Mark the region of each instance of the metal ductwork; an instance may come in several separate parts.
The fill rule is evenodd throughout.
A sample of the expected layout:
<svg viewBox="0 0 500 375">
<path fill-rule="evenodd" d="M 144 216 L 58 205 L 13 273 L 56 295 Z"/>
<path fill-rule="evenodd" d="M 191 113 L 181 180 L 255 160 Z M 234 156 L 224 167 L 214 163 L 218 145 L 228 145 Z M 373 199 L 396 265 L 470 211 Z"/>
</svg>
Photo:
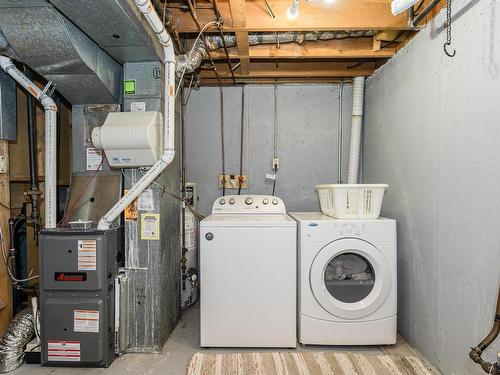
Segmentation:
<svg viewBox="0 0 500 375">
<path fill-rule="evenodd" d="M 305 42 L 313 42 L 337 39 L 355 38 L 362 37 L 373 37 L 377 31 L 331 31 L 291 32 L 265 33 L 250 33 L 248 36 L 249 45 L 268 44 L 293 43 L 301 44 Z M 189 53 L 177 57 L 177 76 L 180 77 L 184 73 L 191 73 L 199 67 L 208 54 L 205 45 L 202 40 L 199 40 Z M 224 46 L 223 40 L 221 36 L 210 36 L 206 38 L 208 47 L 210 51 L 216 50 Z M 236 46 L 236 35 L 227 33 L 224 37 L 225 44 L 229 48 Z"/>
<path fill-rule="evenodd" d="M 15 58 L 21 60 L 47 79 L 55 83 L 58 91 L 72 104 L 104 104 L 119 103 L 121 91 L 121 66 L 100 48 L 95 43 L 45 0 L 0 0 L 0 28 L 15 54 Z M 74 6 L 81 1 L 72 1 Z M 100 13 L 96 7 L 95 13 Z"/>
<path fill-rule="evenodd" d="M 29 309 L 25 309 L 17 314 L 10 323 L 5 333 L 0 339 L 0 373 L 6 373 L 14 370 L 23 364 L 24 358 L 24 348 L 34 335 L 35 331 L 34 326 L 34 317 L 33 312 Z"/>
<path fill-rule="evenodd" d="M 135 6 L 133 0 L 87 0 L 83 1 L 67 0 L 49 0 L 53 5 L 93 40 L 105 51 L 120 63 L 124 63 L 148 61 L 157 61 L 163 57 L 163 50 L 156 36 Z"/>
</svg>

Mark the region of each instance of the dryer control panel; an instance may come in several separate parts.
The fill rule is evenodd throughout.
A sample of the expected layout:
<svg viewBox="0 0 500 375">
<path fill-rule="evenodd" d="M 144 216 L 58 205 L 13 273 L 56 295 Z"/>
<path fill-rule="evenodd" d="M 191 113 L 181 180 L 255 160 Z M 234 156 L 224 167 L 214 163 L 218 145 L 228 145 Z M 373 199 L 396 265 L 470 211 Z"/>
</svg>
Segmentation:
<svg viewBox="0 0 500 375">
<path fill-rule="evenodd" d="M 228 195 L 216 199 L 213 205 L 212 214 L 218 215 L 219 214 L 286 214 L 286 209 L 282 200 L 276 196 L 260 195 Z"/>
</svg>

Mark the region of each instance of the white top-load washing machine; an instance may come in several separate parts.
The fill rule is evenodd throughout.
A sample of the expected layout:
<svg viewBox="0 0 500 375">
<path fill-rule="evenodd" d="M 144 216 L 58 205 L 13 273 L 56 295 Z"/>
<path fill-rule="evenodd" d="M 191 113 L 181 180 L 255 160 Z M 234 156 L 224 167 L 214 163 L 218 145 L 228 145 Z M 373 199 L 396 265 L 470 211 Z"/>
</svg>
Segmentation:
<svg viewBox="0 0 500 375">
<path fill-rule="evenodd" d="M 251 195 L 224 196 L 215 201 L 211 215 L 200 222 L 200 342 L 202 347 L 296 347 L 296 222 L 286 214 L 285 206 L 281 199 L 273 196 Z"/>
<path fill-rule="evenodd" d="M 299 293 L 298 312 L 299 342 L 303 344 L 342 345 L 365 345 L 392 344 L 396 343 L 397 327 L 397 255 L 396 224 L 395 220 L 382 218 L 374 219 L 335 219 L 320 213 L 289 213 L 298 221 Z"/>
</svg>

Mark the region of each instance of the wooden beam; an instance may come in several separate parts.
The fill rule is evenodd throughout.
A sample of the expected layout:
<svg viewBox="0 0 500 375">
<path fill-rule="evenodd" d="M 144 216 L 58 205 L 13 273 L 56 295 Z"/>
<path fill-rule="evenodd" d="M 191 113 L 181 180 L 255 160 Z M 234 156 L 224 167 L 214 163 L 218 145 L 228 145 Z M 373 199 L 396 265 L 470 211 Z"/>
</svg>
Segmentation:
<svg viewBox="0 0 500 375">
<path fill-rule="evenodd" d="M 230 2 L 244 0 L 219 0 L 218 7 L 220 12 L 225 21 L 224 31 L 265 31 L 270 32 L 279 31 L 344 30 L 408 30 L 406 12 L 394 17 L 390 9 L 390 0 L 335 0 L 332 4 L 327 4 L 323 1 L 305 1 L 300 3 L 298 19 L 289 20 L 286 15 L 287 10 L 291 5 L 291 0 L 268 0 L 276 18 L 271 18 L 262 0 L 249 0 L 245 2 L 245 17 L 246 25 L 242 26 L 232 19 Z M 178 31 L 182 33 L 196 33 L 197 29 L 190 15 L 178 7 L 179 3 L 168 3 L 175 21 L 179 25 Z M 213 20 L 213 10 L 204 8 L 205 0 L 198 0 L 197 5 L 197 13 L 199 22 L 202 26 Z"/>
<path fill-rule="evenodd" d="M 260 62 L 251 62 L 249 73 L 246 77 L 237 71 L 236 78 L 306 78 L 334 78 L 360 76 L 370 76 L 381 63 L 374 61 L 368 61 L 360 65 L 354 60 L 352 61 L 318 62 L 317 61 L 304 63 L 305 62 L 295 61 L 278 62 L 272 61 Z M 220 77 L 224 79 L 232 77 L 225 64 L 219 63 L 217 67 Z M 201 70 L 198 76 L 202 79 L 213 79 L 212 71 L 208 70 Z"/>
<path fill-rule="evenodd" d="M 0 298 L 6 305 L 4 308 L 0 309 L 0 336 L 5 331 L 12 317 L 12 286 L 2 257 L 0 268 Z M 10 211 L 3 206 L 10 207 L 10 190 L 9 173 L 2 173 L 0 176 L 0 201 L 3 205 L 0 209 L 0 224 L 3 237 L 3 250 L 8 251 L 9 247 L 9 227 L 8 222 L 10 215 Z M 8 141 L 0 140 L 0 155 L 7 157 L 7 172 L 9 169 L 9 146 Z"/>
<path fill-rule="evenodd" d="M 307 42 L 303 44 L 291 43 L 285 43 L 281 44 L 279 49 L 276 44 L 262 44 L 249 47 L 249 55 L 250 59 L 267 59 L 271 58 L 284 59 L 317 59 L 370 58 L 377 58 L 386 59 L 392 57 L 395 53 L 395 46 L 384 48 L 375 51 L 373 49 L 373 38 L 368 37 L 366 38 L 354 38 L 335 40 L 312 42 Z M 226 58 L 225 52 L 221 49 L 212 52 L 212 58 L 221 60 Z M 231 59 L 239 59 L 238 51 L 234 48 L 229 48 L 229 54 Z"/>
<path fill-rule="evenodd" d="M 248 32 L 245 30 L 241 31 L 237 31 L 235 35 L 239 54 L 240 64 L 240 70 L 242 74 L 248 74 L 250 61 L 249 59 L 249 55 Z M 246 9 L 245 0 L 229 0 L 232 24 L 235 27 L 242 29 L 246 29 Z"/>
</svg>

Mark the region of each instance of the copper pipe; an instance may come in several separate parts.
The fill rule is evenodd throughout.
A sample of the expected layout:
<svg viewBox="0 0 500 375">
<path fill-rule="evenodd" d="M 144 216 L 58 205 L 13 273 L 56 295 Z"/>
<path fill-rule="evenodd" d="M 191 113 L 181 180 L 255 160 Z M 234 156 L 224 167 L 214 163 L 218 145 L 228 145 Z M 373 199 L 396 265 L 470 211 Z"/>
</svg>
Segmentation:
<svg viewBox="0 0 500 375">
<path fill-rule="evenodd" d="M 500 364 L 494 364 L 484 361 L 481 357 L 482 354 L 497 337 L 500 333 L 500 288 L 497 299 L 497 303 L 493 327 L 489 333 L 481 342 L 477 347 L 471 349 L 469 356 L 475 363 L 479 364 L 486 373 L 491 374 L 500 374 Z"/>
</svg>

